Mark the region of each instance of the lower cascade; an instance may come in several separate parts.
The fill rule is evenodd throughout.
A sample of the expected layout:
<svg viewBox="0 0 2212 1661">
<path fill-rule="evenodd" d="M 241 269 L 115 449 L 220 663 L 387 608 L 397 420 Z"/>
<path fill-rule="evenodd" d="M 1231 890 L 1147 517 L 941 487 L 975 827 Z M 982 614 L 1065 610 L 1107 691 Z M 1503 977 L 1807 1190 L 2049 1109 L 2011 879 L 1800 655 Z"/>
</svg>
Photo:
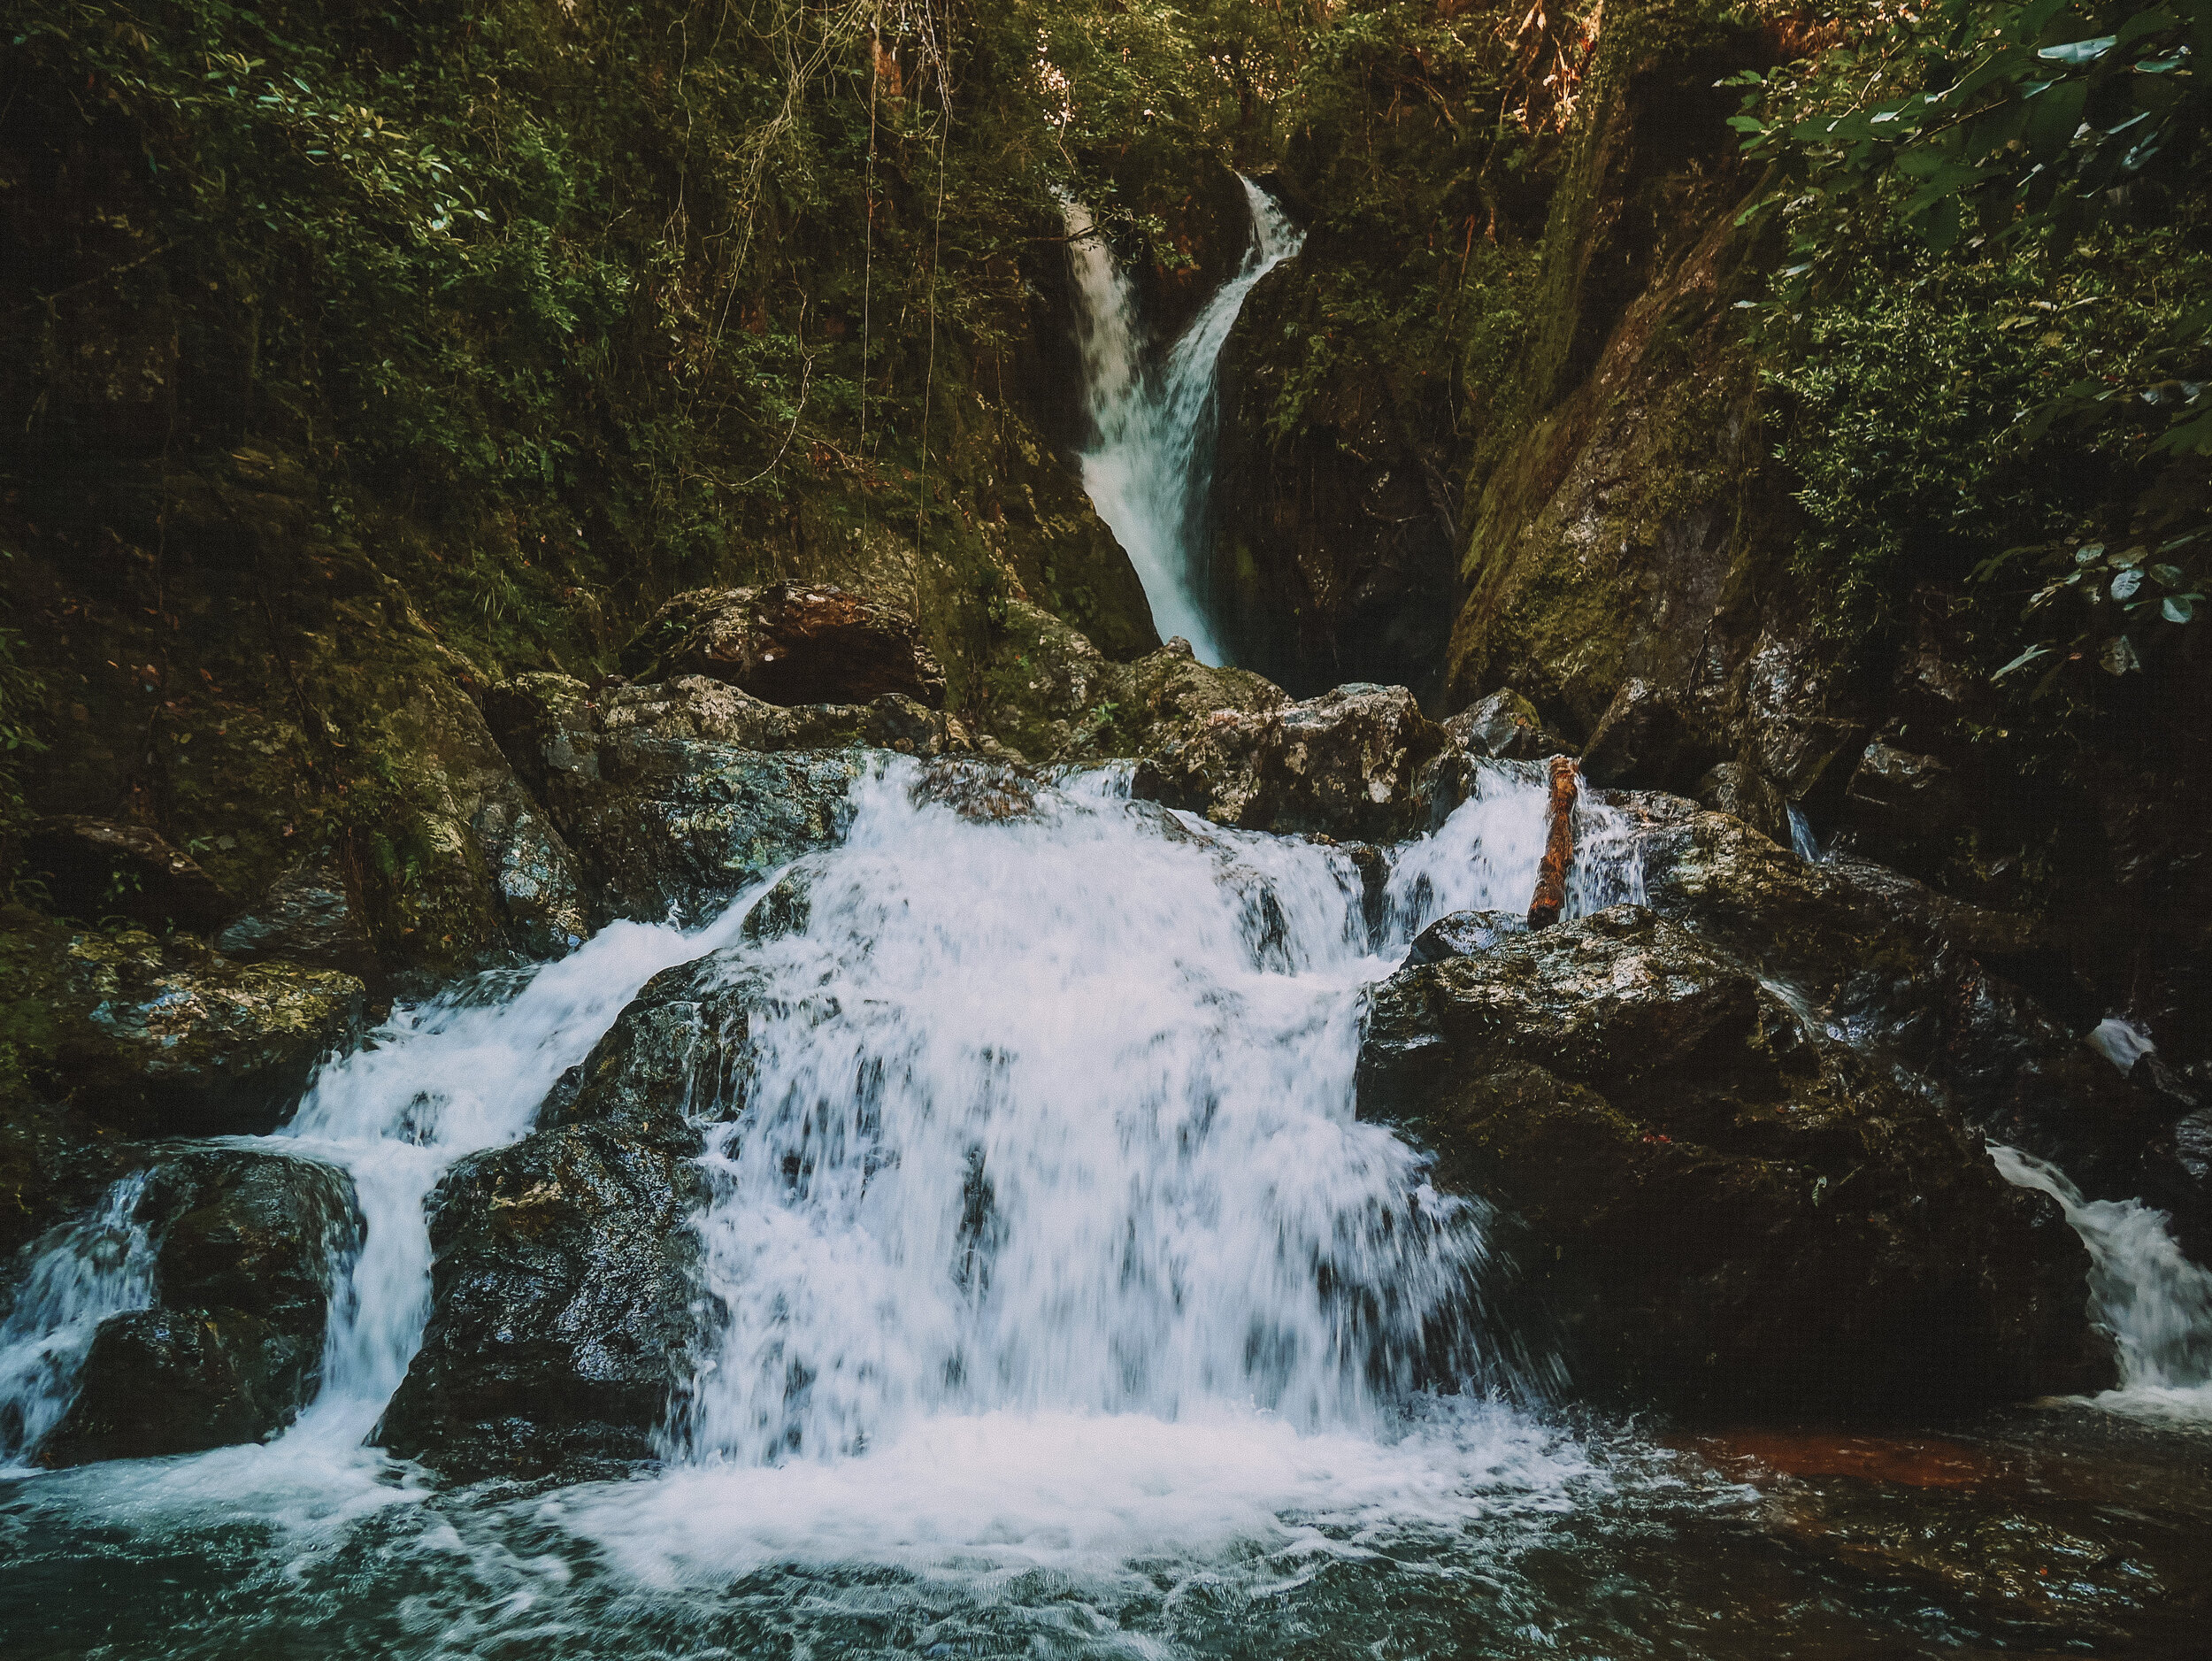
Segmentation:
<svg viewBox="0 0 2212 1661">
<path fill-rule="evenodd" d="M 223 1147 L 316 1160 L 345 1174 L 362 1224 L 339 1251 L 313 1400 L 274 1440 L 192 1456 L 19 1473 L 0 1493 L 0 1530 L 65 1542 L 115 1531 L 201 1550 L 242 1528 L 256 1614 L 205 1585 L 161 1629 L 171 1653 L 225 1654 L 272 1605 L 333 1644 L 381 1632 L 393 1653 L 491 1655 L 565 1640 L 673 1655 L 795 1642 L 870 1654 L 869 1623 L 924 1653 L 1213 1654 L 1225 1610 L 1271 1654 L 1322 1587 L 1347 1634 L 1390 1630 L 1379 1563 L 1433 1579 L 1426 1597 L 1538 1606 L 1529 1569 L 1572 1518 L 1728 1515 L 1747 1503 L 1722 1443 L 1699 1456 L 1569 1413 L 1559 1354 L 1520 1295 L 1533 1243 L 1478 1201 L 1433 1187 L 1430 1157 L 1356 1111 L 1372 987 L 1405 965 L 1511 947 L 1553 829 L 1536 770 L 1483 763 L 1438 829 L 1387 850 L 1230 828 L 1132 797 L 1129 768 L 1024 777 L 879 755 L 854 782 L 843 834 L 748 888 L 703 928 L 614 924 L 564 958 L 396 1012 L 357 1050 L 326 1064 L 280 1132 Z M 377 1446 L 433 1313 L 432 1227 L 457 1176 L 594 1086 L 579 1070 L 618 1022 L 647 1019 L 678 971 L 688 1081 L 660 1103 L 700 1135 L 694 1342 L 655 1433 L 659 1460 L 528 1483 L 442 1484 Z M 0 1334 L 7 1450 L 35 1462 L 102 1319 L 156 1296 L 138 1174 L 47 1241 Z M 2124 1376 L 2105 1405 L 2185 1417 L 2202 1411 L 2212 1303 L 2150 1211 L 2085 1203 L 2052 1168 L 2001 1148 L 2004 1175 L 2055 1197 L 2086 1241 Z M 1636 815 L 1586 793 L 1561 934 L 1609 951 L 1653 928 Z"/>
</svg>

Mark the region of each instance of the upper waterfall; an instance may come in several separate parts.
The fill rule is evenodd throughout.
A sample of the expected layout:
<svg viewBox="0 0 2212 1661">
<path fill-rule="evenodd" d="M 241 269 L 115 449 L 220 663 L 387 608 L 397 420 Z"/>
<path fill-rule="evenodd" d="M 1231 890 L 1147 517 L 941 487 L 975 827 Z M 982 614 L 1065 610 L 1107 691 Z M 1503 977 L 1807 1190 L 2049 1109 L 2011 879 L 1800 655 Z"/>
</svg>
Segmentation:
<svg viewBox="0 0 2212 1661">
<path fill-rule="evenodd" d="M 1065 206 L 1078 301 L 1078 336 L 1085 369 L 1087 407 L 1094 428 L 1094 446 L 1081 457 L 1084 487 L 1137 570 L 1162 637 L 1182 635 L 1202 662 L 1222 665 L 1226 657 L 1206 606 L 1202 519 L 1210 474 L 1217 365 L 1229 332 L 1252 288 L 1274 266 L 1298 252 L 1304 236 L 1267 192 L 1240 174 L 1252 219 L 1253 240 L 1239 271 L 1220 288 L 1156 366 L 1146 364 L 1135 291 L 1085 205 L 1071 200 Z"/>
</svg>

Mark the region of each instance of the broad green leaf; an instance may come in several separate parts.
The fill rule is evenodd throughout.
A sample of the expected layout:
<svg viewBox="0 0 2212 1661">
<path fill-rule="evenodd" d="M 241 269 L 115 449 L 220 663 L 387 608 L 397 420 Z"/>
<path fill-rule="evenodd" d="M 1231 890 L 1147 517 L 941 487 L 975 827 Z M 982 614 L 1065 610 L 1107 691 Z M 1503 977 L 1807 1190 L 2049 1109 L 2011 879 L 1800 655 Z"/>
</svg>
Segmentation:
<svg viewBox="0 0 2212 1661">
<path fill-rule="evenodd" d="M 2117 35 L 2103 35 L 2039 50 L 2038 58 L 2070 65 L 2082 65 L 2095 61 L 2112 49 L 2117 41 Z"/>
<path fill-rule="evenodd" d="M 2049 646 L 2039 643 L 2027 649 L 1993 674 L 1992 681 L 1999 681 L 2048 655 L 2051 650 Z"/>
<path fill-rule="evenodd" d="M 2142 573 L 2135 568 L 2120 571 L 2113 579 L 2110 587 L 2110 594 L 2115 600 L 2126 601 L 2133 596 L 2142 581 Z"/>
<path fill-rule="evenodd" d="M 2087 82 L 2078 81 L 2059 85 L 2030 105 L 2024 137 L 2031 155 L 2039 160 L 2048 161 L 2062 151 L 2080 124 L 2089 89 Z"/>
<path fill-rule="evenodd" d="M 2116 635 L 2107 642 L 2101 654 L 2100 664 L 2106 672 L 2116 676 L 2141 669 L 2141 661 L 2126 635 Z"/>
<path fill-rule="evenodd" d="M 2186 623 L 2193 619 L 2193 604 L 2189 596 L 2168 596 L 2162 603 L 2162 613 L 2167 620 L 2176 623 Z"/>
</svg>

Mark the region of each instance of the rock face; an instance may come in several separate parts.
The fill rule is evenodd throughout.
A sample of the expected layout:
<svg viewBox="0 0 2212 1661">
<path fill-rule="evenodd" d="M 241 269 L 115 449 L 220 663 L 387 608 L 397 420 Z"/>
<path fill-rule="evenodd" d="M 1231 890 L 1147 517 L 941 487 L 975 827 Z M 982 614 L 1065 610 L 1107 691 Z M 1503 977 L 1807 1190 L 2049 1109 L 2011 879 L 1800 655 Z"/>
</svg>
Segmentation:
<svg viewBox="0 0 2212 1661">
<path fill-rule="evenodd" d="M 60 1070 L 78 1086 L 81 1098 L 111 1117 L 150 1125 L 160 1134 L 263 1134 L 273 1129 L 302 1090 L 317 1062 L 355 1033 L 365 1011 L 364 983 L 341 972 L 280 963 L 235 965 L 184 935 L 161 940 L 138 930 L 114 934 L 77 934 L 68 938 L 57 1002 Z"/>
<path fill-rule="evenodd" d="M 655 976 L 542 1114 L 540 1127 L 518 1143 L 462 1161 L 433 1200 L 434 1304 L 423 1345 L 386 1414 L 378 1439 L 393 1450 L 457 1477 L 567 1471 L 650 1457 L 712 1315 L 697 1285 L 698 1238 L 692 1219 L 707 1200 L 699 1131 L 686 1107 L 727 1114 L 741 1104 L 749 988 L 731 951 Z"/>
<path fill-rule="evenodd" d="M 851 590 L 824 585 L 782 583 L 763 589 L 698 590 L 678 596 L 663 607 L 624 654 L 623 669 L 635 680 L 650 681 L 690 674 L 708 675 L 776 704 L 864 704 L 886 694 L 911 698 L 930 707 L 942 707 L 945 689 L 944 673 L 923 642 L 912 619 Z"/>
<path fill-rule="evenodd" d="M 1347 681 L 1416 678 L 1425 699 L 1440 690 L 1460 540 L 1450 483 L 1462 468 L 1443 438 L 1450 425 L 1433 406 L 1442 381 L 1356 352 L 1338 353 L 1317 386 L 1308 342 L 1335 335 L 1332 287 L 1317 264 L 1328 257 L 1326 231 L 1304 256 L 1277 267 L 1251 291 L 1224 345 L 1217 370 L 1220 427 L 1209 505 L 1211 597 L 1238 660 L 1304 694 Z M 1297 420 L 1283 434 L 1280 417 L 1295 398 Z"/>
<path fill-rule="evenodd" d="M 1306 702 L 1261 712 L 1219 711 L 1141 764 L 1132 790 L 1138 797 L 1204 814 L 1219 823 L 1253 830 L 1322 833 L 1351 840 L 1401 840 L 1425 827 L 1429 810 L 1417 787 L 1426 765 L 1444 751 L 1449 741 L 1404 688 L 1352 684 Z"/>
<path fill-rule="evenodd" d="M 222 1147 L 188 1148 L 164 1153 L 148 1182 L 136 1215 L 156 1252 L 156 1306 L 111 1317 L 101 1326 L 84 1364 L 79 1397 L 36 1450 L 41 1463 L 62 1466 L 109 1458 L 156 1457 L 267 1439 L 289 1423 L 312 1396 L 319 1379 L 334 1265 L 359 1246 L 360 1235 L 352 1184 L 342 1172 L 304 1157 Z"/>
<path fill-rule="evenodd" d="M 843 827 L 847 791 L 868 763 L 845 747 L 871 739 L 934 754 L 967 737 L 956 722 L 892 694 L 872 704 L 781 709 L 703 675 L 611 690 L 595 700 L 580 682 L 558 675 L 532 674 L 494 689 L 486 704 L 495 730 L 579 861 L 604 914 L 636 918 L 701 917 L 739 888 L 799 854 L 833 840 Z"/>
<path fill-rule="evenodd" d="M 1439 1182 L 1489 1199 L 1525 1228 L 1524 1271 L 1558 1315 L 1577 1388 L 1602 1400 L 1657 1403 L 1686 1412 L 1902 1411 L 1992 1402 L 2098 1381 L 2086 1320 L 2085 1254 L 2055 1208 L 2004 1183 L 1942 1103 L 1904 1089 L 1793 1012 L 1744 965 L 1641 907 L 1621 906 L 1471 956 L 1409 966 L 1378 990 L 1360 1068 L 1359 1113 L 1396 1125 L 1435 1153 Z"/>
</svg>

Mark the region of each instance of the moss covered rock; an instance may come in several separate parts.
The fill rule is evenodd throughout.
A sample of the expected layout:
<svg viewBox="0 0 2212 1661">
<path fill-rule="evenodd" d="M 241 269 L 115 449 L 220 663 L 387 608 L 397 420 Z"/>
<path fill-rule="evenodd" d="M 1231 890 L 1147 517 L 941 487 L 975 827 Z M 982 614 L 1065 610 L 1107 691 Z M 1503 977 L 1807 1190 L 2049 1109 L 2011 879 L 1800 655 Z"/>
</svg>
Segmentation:
<svg viewBox="0 0 2212 1661">
<path fill-rule="evenodd" d="M 104 1119 L 165 1134 L 257 1134 L 273 1129 L 296 1101 L 318 1062 L 353 1037 L 365 1010 L 363 982 L 341 972 L 279 963 L 234 964 L 188 936 L 157 937 L 135 930 L 69 934 L 52 973 L 39 981 L 54 1003 L 40 1053 L 32 1058 L 50 1093 L 78 1103 Z"/>
<path fill-rule="evenodd" d="M 1429 965 L 1410 965 L 1378 989 L 1361 1065 L 1359 1113 L 1394 1124 L 1436 1154 L 1439 1184 L 1484 1197 L 1516 1220 L 1523 1268 L 1559 1319 L 1576 1387 L 1599 1399 L 1697 1412 L 1898 1412 L 1983 1403 L 2097 1383 L 2110 1367 L 2095 1357 L 2086 1319 L 2086 1255 L 2054 1206 L 2006 1183 L 1941 1100 L 1905 1089 L 1788 1008 L 1745 965 L 1640 907 L 1624 906 Z"/>
</svg>

